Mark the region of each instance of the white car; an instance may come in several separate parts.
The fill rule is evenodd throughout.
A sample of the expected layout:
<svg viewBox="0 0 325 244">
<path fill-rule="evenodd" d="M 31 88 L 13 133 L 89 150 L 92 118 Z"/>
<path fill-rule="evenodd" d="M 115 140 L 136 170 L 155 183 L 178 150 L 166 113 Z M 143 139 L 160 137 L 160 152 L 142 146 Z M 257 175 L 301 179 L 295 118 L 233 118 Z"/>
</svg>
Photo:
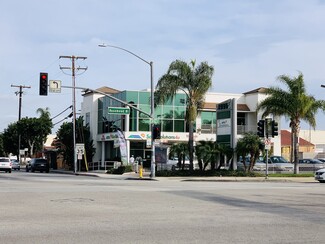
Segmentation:
<svg viewBox="0 0 325 244">
<path fill-rule="evenodd" d="M 0 157 L 0 171 L 3 171 L 11 173 L 12 169 L 12 164 L 10 159 L 6 157 Z"/>
<path fill-rule="evenodd" d="M 270 156 L 268 160 L 268 166 L 269 170 L 281 171 L 285 171 L 292 172 L 294 171 L 294 164 L 290 163 L 285 159 L 281 156 Z"/>
<path fill-rule="evenodd" d="M 325 183 L 325 168 L 321 169 L 319 169 L 319 170 L 315 172 L 315 180 L 317 180 L 322 183 Z"/>
</svg>

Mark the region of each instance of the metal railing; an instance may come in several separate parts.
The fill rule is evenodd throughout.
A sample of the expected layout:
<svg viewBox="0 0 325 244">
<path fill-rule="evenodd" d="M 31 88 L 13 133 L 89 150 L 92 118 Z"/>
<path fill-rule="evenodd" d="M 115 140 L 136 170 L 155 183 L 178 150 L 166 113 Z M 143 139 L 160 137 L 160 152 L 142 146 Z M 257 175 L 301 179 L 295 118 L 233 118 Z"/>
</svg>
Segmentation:
<svg viewBox="0 0 325 244">
<path fill-rule="evenodd" d="M 104 166 L 102 166 L 100 161 L 96 162 L 89 162 L 88 165 L 88 169 L 89 171 L 100 170 L 105 170 L 105 171 L 109 169 L 113 169 L 111 168 L 117 169 L 120 165 L 121 167 L 121 162 L 115 161 L 106 161 L 104 162 Z"/>
</svg>

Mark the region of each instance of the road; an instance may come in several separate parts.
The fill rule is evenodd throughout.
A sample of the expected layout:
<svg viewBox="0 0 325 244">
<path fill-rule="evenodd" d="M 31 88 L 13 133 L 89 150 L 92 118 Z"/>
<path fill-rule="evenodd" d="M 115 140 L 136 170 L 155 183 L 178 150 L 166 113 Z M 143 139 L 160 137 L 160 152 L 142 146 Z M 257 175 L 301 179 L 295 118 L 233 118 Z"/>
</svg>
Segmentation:
<svg viewBox="0 0 325 244">
<path fill-rule="evenodd" d="M 15 171 L 11 174 L 0 172 L 0 210 L 1 216 L 0 243 L 79 243 L 216 243 L 323 243 L 325 238 L 325 185 L 317 182 L 306 183 L 292 182 L 240 182 L 186 181 L 178 179 L 159 179 L 155 181 L 127 180 L 118 177 L 114 178 L 91 177 L 49 173 L 29 173 Z"/>
</svg>

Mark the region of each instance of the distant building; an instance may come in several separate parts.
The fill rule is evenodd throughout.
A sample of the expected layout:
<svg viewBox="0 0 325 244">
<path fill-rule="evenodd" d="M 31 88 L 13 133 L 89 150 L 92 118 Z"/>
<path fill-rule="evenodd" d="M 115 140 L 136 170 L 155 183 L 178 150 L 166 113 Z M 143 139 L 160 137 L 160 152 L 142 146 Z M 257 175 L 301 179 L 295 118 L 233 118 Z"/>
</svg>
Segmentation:
<svg viewBox="0 0 325 244">
<path fill-rule="evenodd" d="M 290 160 L 292 150 L 291 145 L 292 133 L 287 130 L 281 130 L 281 155 L 288 160 Z M 314 158 L 317 153 L 315 153 L 315 145 L 308 141 L 300 137 L 299 140 L 299 157 L 300 159 L 305 158 Z"/>
</svg>

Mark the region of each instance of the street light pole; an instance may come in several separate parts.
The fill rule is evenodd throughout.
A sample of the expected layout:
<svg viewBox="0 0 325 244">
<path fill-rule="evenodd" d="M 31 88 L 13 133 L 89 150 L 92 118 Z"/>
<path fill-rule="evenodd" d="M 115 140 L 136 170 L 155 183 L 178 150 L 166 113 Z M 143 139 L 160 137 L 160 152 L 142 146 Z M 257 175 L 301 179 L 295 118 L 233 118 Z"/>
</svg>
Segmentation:
<svg viewBox="0 0 325 244">
<path fill-rule="evenodd" d="M 105 44 L 100 44 L 97 46 L 102 47 L 109 47 L 119 49 L 128 53 L 132 55 L 146 63 L 150 66 L 150 77 L 151 87 L 150 91 L 151 101 L 151 112 L 150 110 L 151 123 L 150 127 L 151 131 L 151 173 L 150 177 L 153 178 L 155 177 L 155 148 L 153 136 L 153 130 L 154 110 L 154 92 L 153 73 L 153 63 L 151 60 L 150 62 L 146 60 L 134 53 L 128 50 L 117 46 Z"/>
</svg>

